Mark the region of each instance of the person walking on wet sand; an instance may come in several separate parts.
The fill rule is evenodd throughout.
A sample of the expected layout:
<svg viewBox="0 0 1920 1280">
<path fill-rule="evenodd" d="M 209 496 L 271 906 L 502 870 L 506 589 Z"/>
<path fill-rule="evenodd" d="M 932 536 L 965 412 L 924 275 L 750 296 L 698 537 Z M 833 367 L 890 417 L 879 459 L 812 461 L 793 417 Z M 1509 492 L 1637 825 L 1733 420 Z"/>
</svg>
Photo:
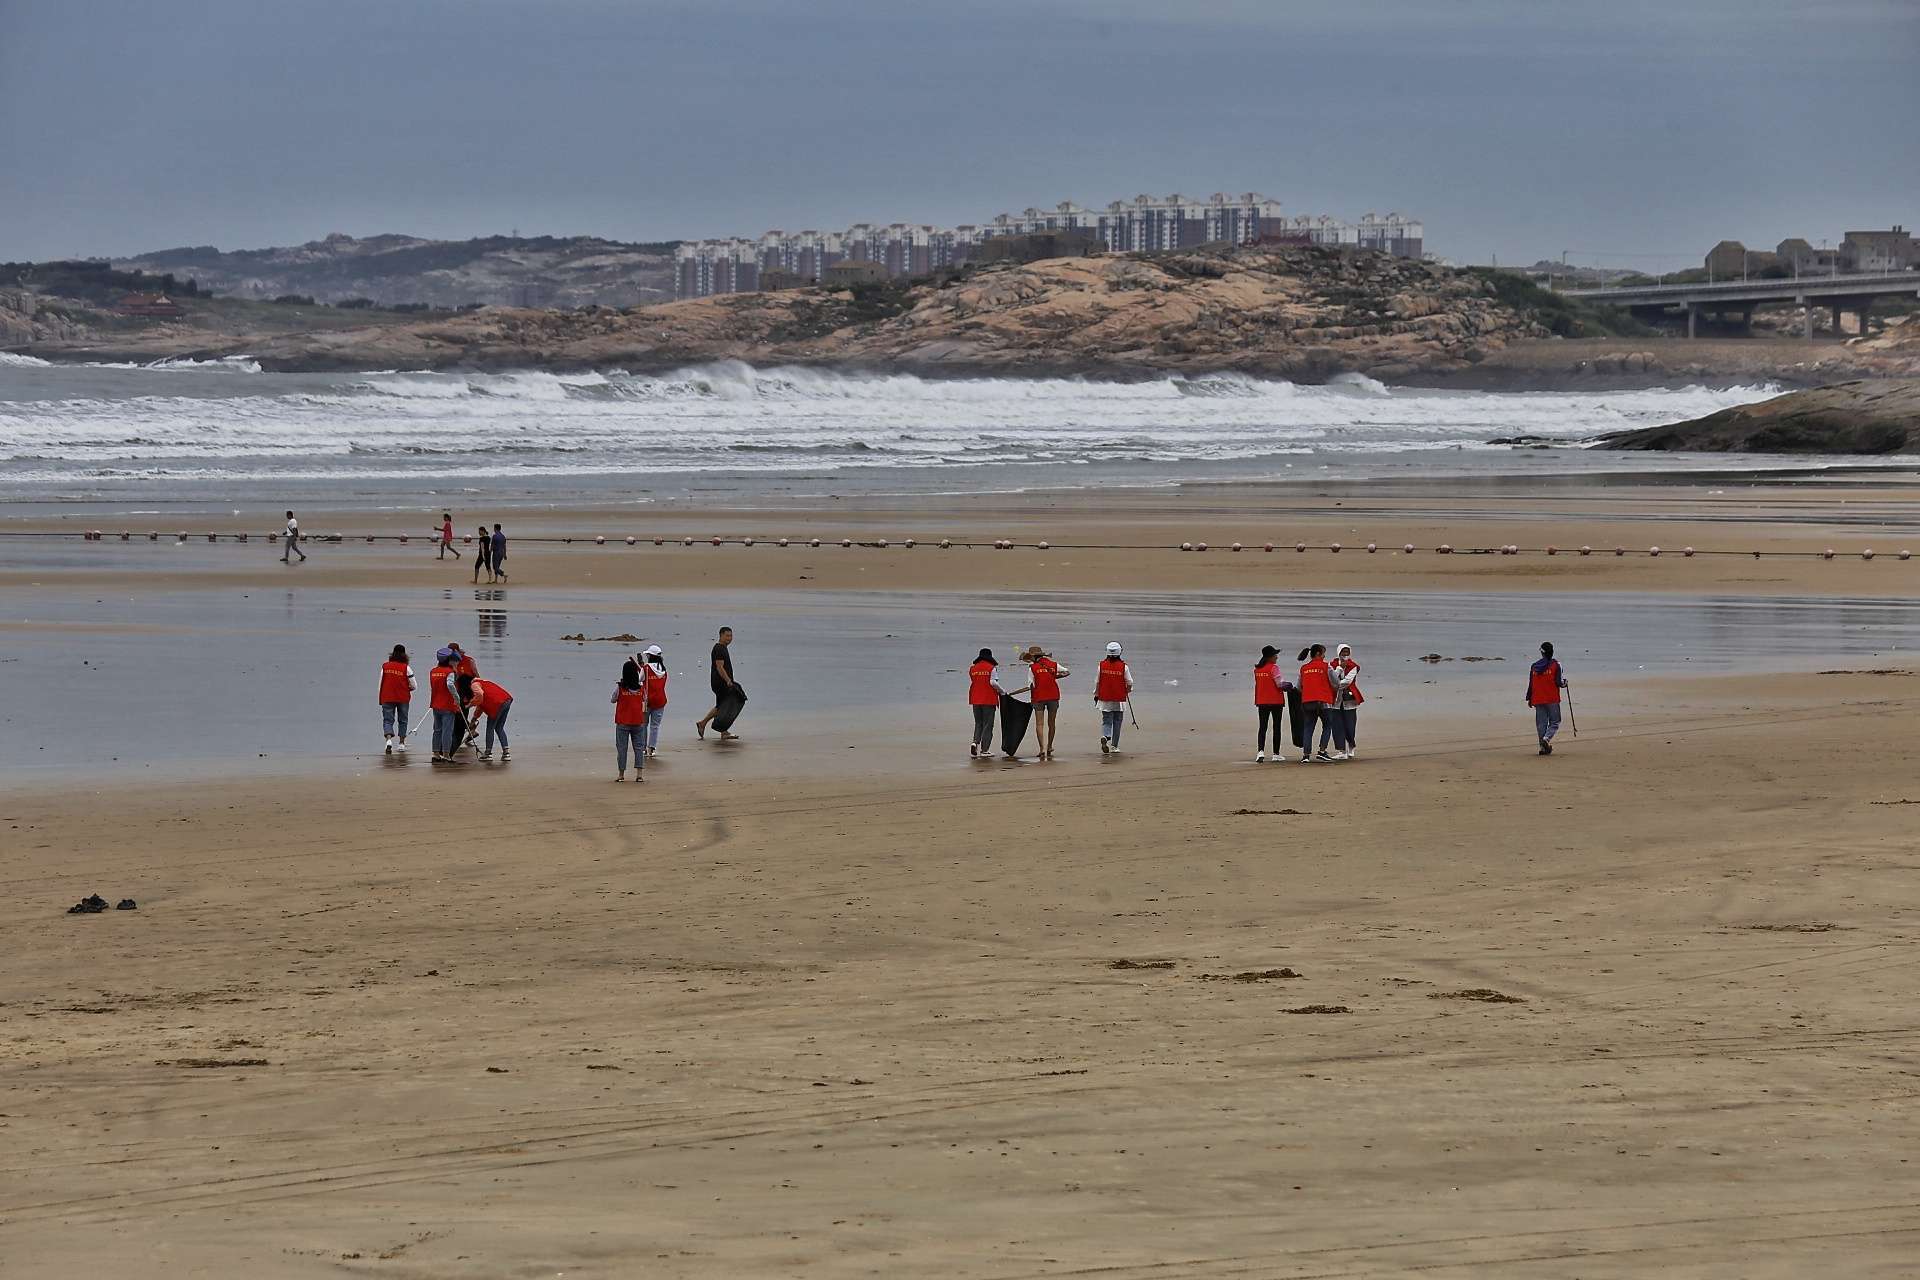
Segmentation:
<svg viewBox="0 0 1920 1280">
<path fill-rule="evenodd" d="M 472 580 L 477 586 L 482 569 L 488 572 L 489 582 L 497 581 L 493 571 L 491 550 L 492 542 L 486 527 L 483 523 L 478 529 L 476 548 L 476 558 L 473 568 Z"/>
<path fill-rule="evenodd" d="M 991 758 L 995 718 L 1004 691 L 1000 683 L 996 660 L 990 649 L 982 648 L 969 668 L 969 700 L 973 721 L 973 736 L 970 745 L 970 756 L 976 759 Z"/>
<path fill-rule="evenodd" d="M 616 781 L 624 783 L 629 752 L 633 755 L 636 782 L 644 782 L 644 765 L 647 753 L 646 744 L 647 721 L 649 713 L 647 683 L 640 663 L 630 659 L 625 662 L 611 699 L 613 705 L 617 770 Z"/>
<path fill-rule="evenodd" d="M 703 739 L 707 728 L 721 714 L 722 708 L 739 693 L 739 685 L 735 678 L 730 655 L 733 632 L 731 627 L 721 627 L 710 654 L 710 684 L 716 705 L 696 722 L 696 734 Z M 719 732 L 722 741 L 732 740 L 737 736 L 730 732 L 731 720 L 728 725 Z"/>
<path fill-rule="evenodd" d="M 504 566 L 507 551 L 507 540 L 500 524 L 496 522 L 493 526 L 490 542 L 491 558 L 491 566 L 495 581 L 505 581 L 507 576 Z"/>
<path fill-rule="evenodd" d="M 304 563 L 307 558 L 304 552 L 300 550 L 298 544 L 300 536 L 299 524 L 292 509 L 286 512 L 285 539 L 285 547 L 283 551 L 283 563 L 290 563 L 290 557 L 297 555 L 300 561 Z"/>
<path fill-rule="evenodd" d="M 657 756 L 660 729 L 668 702 L 667 688 L 669 676 L 661 647 L 654 643 L 646 648 L 638 660 L 641 675 L 645 681 L 647 716 L 643 746 L 648 757 Z"/>
<path fill-rule="evenodd" d="M 386 754 L 391 754 L 397 749 L 405 752 L 411 697 L 418 685 L 405 645 L 395 644 L 382 666 L 378 697 L 382 715 Z"/>
<path fill-rule="evenodd" d="M 1020 659 L 1028 665 L 1036 743 L 1040 760 L 1053 759 L 1053 748 L 1057 730 L 1057 715 L 1060 702 L 1059 680 L 1069 677 L 1072 673 L 1037 644 L 1029 646 Z"/>
<path fill-rule="evenodd" d="M 1552 741 L 1561 723 L 1562 690 L 1568 687 L 1563 668 L 1554 656 L 1554 646 L 1550 641 L 1540 645 L 1541 658 L 1530 666 L 1525 703 L 1533 709 L 1539 754 L 1545 756 L 1553 753 Z"/>
<path fill-rule="evenodd" d="M 1123 651 L 1120 642 L 1109 642 L 1099 665 L 1093 699 L 1102 719 L 1101 750 L 1103 754 L 1118 754 L 1121 731 L 1130 705 L 1130 695 L 1134 685 L 1130 670 L 1122 655 Z"/>
<path fill-rule="evenodd" d="M 450 513 L 443 513 L 443 522 L 440 530 L 438 559 L 444 560 L 449 551 L 457 561 L 462 558 L 460 551 L 453 545 L 454 531 Z"/>
</svg>

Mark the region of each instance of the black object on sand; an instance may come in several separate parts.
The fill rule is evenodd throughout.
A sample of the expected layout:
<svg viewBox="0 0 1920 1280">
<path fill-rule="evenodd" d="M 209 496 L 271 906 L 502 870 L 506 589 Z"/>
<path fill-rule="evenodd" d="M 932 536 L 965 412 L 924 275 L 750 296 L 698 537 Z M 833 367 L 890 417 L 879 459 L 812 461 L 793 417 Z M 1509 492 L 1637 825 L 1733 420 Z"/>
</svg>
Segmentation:
<svg viewBox="0 0 1920 1280">
<path fill-rule="evenodd" d="M 137 904 L 135 900 L 130 898 L 124 898 L 116 904 L 115 909 L 125 911 L 137 910 Z"/>
<path fill-rule="evenodd" d="M 747 699 L 745 689 L 736 684 L 721 699 L 718 705 L 718 713 L 712 721 L 712 727 L 722 733 L 728 732 L 743 709 Z"/>
<path fill-rule="evenodd" d="M 1002 750 L 1008 757 L 1015 756 L 1024 741 L 1033 715 L 1032 703 L 1013 698 L 1003 693 L 1000 699 L 1000 721 Z"/>
<path fill-rule="evenodd" d="M 68 909 L 67 914 L 87 914 L 105 911 L 108 905 L 105 900 L 96 894 L 91 894 Z"/>
</svg>

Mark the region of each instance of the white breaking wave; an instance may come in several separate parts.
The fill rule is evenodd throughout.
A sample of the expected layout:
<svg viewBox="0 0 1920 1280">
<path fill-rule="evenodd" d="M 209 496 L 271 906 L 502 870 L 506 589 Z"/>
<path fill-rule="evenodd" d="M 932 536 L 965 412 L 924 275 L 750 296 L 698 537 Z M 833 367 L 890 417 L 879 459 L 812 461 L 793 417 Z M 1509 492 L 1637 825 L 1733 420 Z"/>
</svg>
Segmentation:
<svg viewBox="0 0 1920 1280">
<path fill-rule="evenodd" d="M 263 369 L 256 360 L 246 355 L 236 355 L 207 360 L 201 360 L 185 357 L 168 358 L 147 362 L 92 362 L 83 367 L 110 369 L 133 369 L 163 371 L 220 371 L 259 374 Z"/>
<path fill-rule="evenodd" d="M 28 355 L 4 352 L 0 352 L 0 367 L 29 368 L 52 368 L 51 362 Z"/>
<path fill-rule="evenodd" d="M 265 374 L 246 356 L 217 361 L 22 369 L 13 387 L 0 377 L 0 481 L 62 476 L 351 477 L 395 474 L 424 478 L 701 472 L 796 474 L 895 468 L 1019 468 L 1035 484 L 1051 469 L 1109 466 L 1118 483 L 1149 483 L 1206 468 L 1251 477 L 1306 465 L 1378 466 L 1395 455 L 1428 457 L 1425 468 L 1457 466 L 1448 456 L 1489 452 L 1489 438 L 1522 435 L 1573 444 L 1604 432 L 1689 418 L 1777 393 L 1770 387 L 1613 392 L 1489 393 L 1392 388 L 1355 374 L 1318 387 L 1234 374 L 1165 377 L 1128 383 L 1064 379 L 977 378 L 932 381 L 909 374 L 848 374 L 727 362 L 656 375 L 604 372 Z M 1554 463 L 1535 454 L 1533 469 Z"/>
</svg>

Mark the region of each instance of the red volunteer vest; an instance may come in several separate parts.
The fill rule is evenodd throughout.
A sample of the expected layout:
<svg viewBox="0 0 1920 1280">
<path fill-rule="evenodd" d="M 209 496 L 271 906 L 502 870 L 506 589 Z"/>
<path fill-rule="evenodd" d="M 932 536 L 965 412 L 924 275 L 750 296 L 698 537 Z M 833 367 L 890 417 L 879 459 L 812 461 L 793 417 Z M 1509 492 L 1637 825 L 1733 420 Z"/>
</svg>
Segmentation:
<svg viewBox="0 0 1920 1280">
<path fill-rule="evenodd" d="M 382 704 L 411 703 L 411 694 L 408 679 L 408 663 L 388 661 L 382 664 L 378 701 Z"/>
<path fill-rule="evenodd" d="M 470 656 L 462 652 L 454 669 L 459 676 L 472 677 L 477 675 L 477 666 Z"/>
<path fill-rule="evenodd" d="M 999 693 L 992 685 L 991 680 L 995 667 L 993 663 L 982 660 L 974 662 L 969 669 L 970 684 L 969 703 L 975 706 L 999 706 Z"/>
<path fill-rule="evenodd" d="M 1323 658 L 1304 663 L 1300 669 L 1300 686 L 1302 701 L 1308 703 L 1333 703 L 1334 693 L 1329 675 L 1329 665 Z"/>
<path fill-rule="evenodd" d="M 1101 660 L 1094 697 L 1096 701 L 1120 703 L 1128 699 L 1125 662 L 1122 658 L 1111 657 Z"/>
<path fill-rule="evenodd" d="M 437 664 L 431 671 L 429 676 L 430 694 L 430 706 L 433 711 L 459 711 L 459 704 L 453 693 L 446 686 L 447 678 L 455 674 L 453 668 Z"/>
<path fill-rule="evenodd" d="M 474 683 L 474 699 L 481 712 L 490 717 L 498 713 L 500 709 L 512 700 L 511 694 L 495 681 L 485 681 L 476 679 Z"/>
<path fill-rule="evenodd" d="M 664 670 L 657 670 L 649 664 L 642 664 L 642 673 L 646 689 L 647 706 L 651 709 L 662 709 L 668 704 L 667 691 L 668 676 Z"/>
<path fill-rule="evenodd" d="M 1358 705 L 1366 701 L 1357 683 L 1357 673 L 1346 688 L 1354 705 Z M 1360 664 L 1350 658 L 1339 660 L 1335 663 L 1343 672 L 1356 673 Z"/>
<path fill-rule="evenodd" d="M 1060 697 L 1057 673 L 1059 665 L 1050 657 L 1041 657 L 1030 664 L 1032 689 L 1031 695 L 1034 702 L 1058 701 Z"/>
<path fill-rule="evenodd" d="M 1557 661 L 1551 661 L 1544 672 L 1530 669 L 1528 705 L 1558 704 L 1562 699 L 1559 684 L 1561 668 Z"/>
<path fill-rule="evenodd" d="M 1254 700 L 1256 706 L 1275 706 L 1284 705 L 1284 695 L 1279 686 L 1277 676 L 1277 663 L 1267 662 L 1255 666 L 1253 670 Z"/>
<path fill-rule="evenodd" d="M 627 726 L 637 726 L 645 723 L 647 718 L 648 700 L 645 689 L 631 690 L 621 687 L 616 689 L 616 699 L 614 713 L 614 721 L 616 725 Z"/>
</svg>

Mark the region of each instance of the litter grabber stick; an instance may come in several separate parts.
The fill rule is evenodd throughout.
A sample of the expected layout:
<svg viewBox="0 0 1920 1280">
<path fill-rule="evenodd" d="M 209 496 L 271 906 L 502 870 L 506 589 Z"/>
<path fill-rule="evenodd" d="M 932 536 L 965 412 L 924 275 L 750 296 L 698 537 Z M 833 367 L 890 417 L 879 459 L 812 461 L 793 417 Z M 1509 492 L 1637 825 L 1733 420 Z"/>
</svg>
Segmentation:
<svg viewBox="0 0 1920 1280">
<path fill-rule="evenodd" d="M 1577 726 L 1577 718 L 1574 713 L 1573 700 L 1570 687 L 1566 691 L 1569 723 L 1573 733 L 1577 737 L 1579 732 Z"/>
<path fill-rule="evenodd" d="M 1130 694 L 1127 699 L 1127 704 L 1133 727 L 1139 728 L 1139 723 L 1133 705 Z"/>
</svg>

